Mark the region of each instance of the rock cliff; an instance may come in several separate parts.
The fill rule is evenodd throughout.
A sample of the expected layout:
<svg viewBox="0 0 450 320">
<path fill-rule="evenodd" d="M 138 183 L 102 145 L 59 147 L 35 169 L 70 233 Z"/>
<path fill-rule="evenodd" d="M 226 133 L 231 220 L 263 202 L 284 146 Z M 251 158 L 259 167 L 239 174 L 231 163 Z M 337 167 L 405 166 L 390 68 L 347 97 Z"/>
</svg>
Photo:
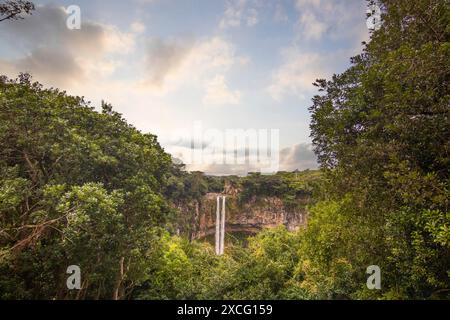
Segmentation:
<svg viewBox="0 0 450 320">
<path fill-rule="evenodd" d="M 306 206 L 309 200 L 308 196 L 299 200 L 299 205 L 294 208 L 287 208 L 281 199 L 276 197 L 254 197 L 246 202 L 239 199 L 239 192 L 228 190 L 226 188 L 224 193 L 208 193 L 199 200 L 194 200 L 187 204 L 182 204 L 178 205 L 179 216 L 178 223 L 178 231 L 182 234 L 186 235 L 191 239 L 199 239 L 215 233 L 216 212 L 216 198 L 220 195 L 226 195 L 226 232 L 242 232 L 255 233 L 264 228 L 268 228 L 283 225 L 289 230 L 293 231 L 306 224 L 307 216 Z"/>
</svg>

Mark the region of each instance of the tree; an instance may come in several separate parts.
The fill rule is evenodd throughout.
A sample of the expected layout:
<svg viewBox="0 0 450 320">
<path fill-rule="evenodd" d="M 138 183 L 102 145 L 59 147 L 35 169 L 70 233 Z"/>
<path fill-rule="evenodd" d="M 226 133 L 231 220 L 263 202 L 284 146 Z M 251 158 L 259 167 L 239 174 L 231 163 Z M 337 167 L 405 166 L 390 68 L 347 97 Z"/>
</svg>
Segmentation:
<svg viewBox="0 0 450 320">
<path fill-rule="evenodd" d="M 7 0 L 3 3 L 0 3 L 0 22 L 7 20 L 14 20 L 25 19 L 21 16 L 24 14 L 32 14 L 32 11 L 35 10 L 35 5 L 31 1 L 17 0 Z"/>
<path fill-rule="evenodd" d="M 352 243 L 358 238 L 367 249 L 363 259 L 355 267 L 362 270 L 370 259 L 383 262 L 385 296 L 409 298 L 427 298 L 438 292 L 448 292 L 450 266 L 448 196 L 449 183 L 450 115 L 448 104 L 450 97 L 449 75 L 450 71 L 449 20 L 450 5 L 448 1 L 430 0 L 384 0 L 377 3 L 383 8 L 383 23 L 379 31 L 374 31 L 362 54 L 352 58 L 352 66 L 342 74 L 333 76 L 331 80 L 320 79 L 316 82 L 321 94 L 314 97 L 310 110 L 312 114 L 311 126 L 313 142 L 322 167 L 326 171 L 334 186 L 328 193 L 337 200 L 348 199 L 345 212 L 338 210 L 360 228 L 355 229 L 354 240 L 350 239 L 342 247 L 353 248 Z M 350 261 L 353 253 L 349 248 L 343 255 Z"/>
<path fill-rule="evenodd" d="M 154 135 L 142 133 L 127 123 L 110 105 L 103 103 L 101 113 L 95 111 L 83 98 L 71 96 L 56 89 L 45 89 L 38 83 L 32 83 L 29 75 L 20 75 L 19 80 L 0 79 L 0 201 L 0 282 L 2 298 L 125 298 L 144 278 L 143 265 L 148 264 L 147 258 L 160 228 L 170 228 L 174 212 L 161 194 L 170 175 L 171 157 L 163 151 Z M 79 265 L 85 275 L 79 295 L 68 292 L 65 286 L 65 268 L 73 264 Z"/>
</svg>

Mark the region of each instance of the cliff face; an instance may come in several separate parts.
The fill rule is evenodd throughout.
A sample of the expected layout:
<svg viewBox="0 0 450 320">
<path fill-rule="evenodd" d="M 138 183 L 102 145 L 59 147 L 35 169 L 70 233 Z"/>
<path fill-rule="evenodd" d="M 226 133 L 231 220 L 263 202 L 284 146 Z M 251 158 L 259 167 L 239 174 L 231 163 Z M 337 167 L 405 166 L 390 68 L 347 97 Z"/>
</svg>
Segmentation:
<svg viewBox="0 0 450 320">
<path fill-rule="evenodd" d="M 218 195 L 226 195 L 226 232 L 244 231 L 243 232 L 255 233 L 264 228 L 275 227 L 281 225 L 285 225 L 287 229 L 293 231 L 306 224 L 307 213 L 306 209 L 302 208 L 290 209 L 285 207 L 281 199 L 274 197 L 269 197 L 253 198 L 243 203 L 239 203 L 238 192 L 226 192 L 226 194 L 218 193 L 208 193 L 199 201 L 194 201 L 188 204 L 182 204 L 177 207 L 180 213 L 178 221 L 178 228 L 181 233 L 187 235 L 191 239 L 199 239 L 214 233 L 216 220 L 216 200 Z M 300 199 L 301 205 L 306 206 L 309 200 L 308 198 Z"/>
</svg>

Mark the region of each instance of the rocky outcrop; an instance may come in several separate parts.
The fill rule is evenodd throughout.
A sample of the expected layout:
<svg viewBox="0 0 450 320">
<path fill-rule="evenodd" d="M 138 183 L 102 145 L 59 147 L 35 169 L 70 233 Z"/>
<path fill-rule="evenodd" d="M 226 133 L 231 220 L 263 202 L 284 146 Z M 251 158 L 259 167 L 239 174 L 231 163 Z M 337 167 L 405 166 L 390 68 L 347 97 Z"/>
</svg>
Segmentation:
<svg viewBox="0 0 450 320">
<path fill-rule="evenodd" d="M 214 233 L 215 232 L 216 212 L 216 198 L 220 195 L 226 195 L 226 232 L 242 232 L 255 233 L 264 228 L 269 228 L 284 225 L 289 230 L 294 231 L 306 224 L 307 214 L 305 207 L 309 200 L 308 198 L 300 199 L 301 205 L 294 209 L 288 209 L 280 198 L 272 197 L 253 198 L 243 203 L 239 202 L 239 194 L 234 191 L 233 192 L 223 193 L 208 193 L 199 201 L 194 201 L 188 205 L 184 204 L 179 206 L 180 216 L 178 220 L 178 226 L 180 233 L 187 235 L 191 239 L 199 239 Z"/>
</svg>

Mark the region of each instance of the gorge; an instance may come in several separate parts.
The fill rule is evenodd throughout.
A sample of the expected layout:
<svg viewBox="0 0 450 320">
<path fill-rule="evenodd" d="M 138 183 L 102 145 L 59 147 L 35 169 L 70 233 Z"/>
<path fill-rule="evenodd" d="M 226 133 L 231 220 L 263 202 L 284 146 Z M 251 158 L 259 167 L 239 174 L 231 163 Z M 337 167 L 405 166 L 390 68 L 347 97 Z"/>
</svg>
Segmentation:
<svg viewBox="0 0 450 320">
<path fill-rule="evenodd" d="M 303 194 L 296 197 L 296 206 L 287 205 L 280 196 L 268 195 L 253 195 L 247 199 L 242 191 L 227 184 L 222 192 L 209 192 L 197 199 L 178 204 L 177 209 L 179 213 L 177 224 L 177 233 L 185 236 L 191 240 L 200 240 L 215 234 L 216 230 L 216 219 L 217 197 L 226 196 L 226 211 L 225 230 L 226 234 L 241 233 L 251 235 L 255 234 L 265 228 L 271 228 L 283 225 L 290 231 L 295 231 L 306 225 L 308 213 L 306 207 L 311 202 L 311 195 L 307 191 Z"/>
</svg>

